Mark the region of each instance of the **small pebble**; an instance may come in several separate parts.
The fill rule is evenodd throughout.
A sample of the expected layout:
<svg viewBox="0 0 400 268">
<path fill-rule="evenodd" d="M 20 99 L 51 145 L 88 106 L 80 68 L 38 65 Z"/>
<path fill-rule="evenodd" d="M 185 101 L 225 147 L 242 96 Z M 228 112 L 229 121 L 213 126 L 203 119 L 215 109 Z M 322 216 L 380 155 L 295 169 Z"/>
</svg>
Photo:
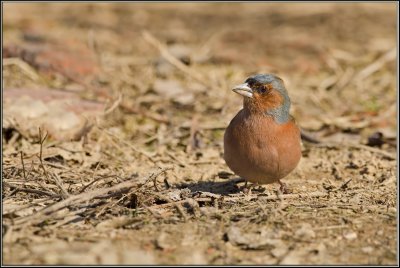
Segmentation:
<svg viewBox="0 0 400 268">
<path fill-rule="evenodd" d="M 363 251 L 361 252 L 368 253 L 372 253 L 374 249 L 373 247 L 369 246 L 365 247 L 364 246 L 361 250 Z"/>
<path fill-rule="evenodd" d="M 349 232 L 347 233 L 346 233 L 342 236 L 346 239 L 349 240 L 353 240 L 357 238 L 357 234 L 354 232 Z"/>
<path fill-rule="evenodd" d="M 315 238 L 315 233 L 312 229 L 312 226 L 309 224 L 303 224 L 295 233 L 295 237 L 299 239 L 303 239 L 307 240 L 310 239 Z"/>
<path fill-rule="evenodd" d="M 390 213 L 396 214 L 397 212 L 397 211 L 396 207 L 390 207 L 388 210 L 389 214 Z"/>
</svg>

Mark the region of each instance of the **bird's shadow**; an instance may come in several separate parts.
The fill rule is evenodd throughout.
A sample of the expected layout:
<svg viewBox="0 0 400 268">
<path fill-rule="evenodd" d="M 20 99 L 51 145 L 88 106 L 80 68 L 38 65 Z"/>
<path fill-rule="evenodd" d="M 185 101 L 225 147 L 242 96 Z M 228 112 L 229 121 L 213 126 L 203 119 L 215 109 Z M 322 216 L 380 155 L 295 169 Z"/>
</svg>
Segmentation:
<svg viewBox="0 0 400 268">
<path fill-rule="evenodd" d="M 234 194 L 242 192 L 241 191 L 241 190 L 238 186 L 238 179 L 232 180 L 231 178 L 230 180 L 224 181 L 214 182 L 216 181 L 203 181 L 192 183 L 182 183 L 177 185 L 177 188 L 181 189 L 188 188 L 192 193 L 197 192 L 207 192 L 215 194 L 224 195 Z"/>
</svg>

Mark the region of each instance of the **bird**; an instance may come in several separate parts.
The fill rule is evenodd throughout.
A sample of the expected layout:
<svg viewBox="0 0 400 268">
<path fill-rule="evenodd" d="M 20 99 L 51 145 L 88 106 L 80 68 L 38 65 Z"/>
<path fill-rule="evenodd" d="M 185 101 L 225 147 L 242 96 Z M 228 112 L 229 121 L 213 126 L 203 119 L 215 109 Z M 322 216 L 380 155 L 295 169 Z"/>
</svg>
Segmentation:
<svg viewBox="0 0 400 268">
<path fill-rule="evenodd" d="M 246 183 L 251 182 L 258 185 L 263 184 L 280 183 L 280 189 L 283 193 L 287 193 L 286 185 L 281 181 L 296 168 L 301 158 L 301 132 L 293 116 L 290 115 L 291 102 L 283 80 L 274 74 L 257 74 L 247 78 L 244 83 L 233 87 L 232 91 L 243 96 L 243 107 L 234 117 L 230 122 L 224 133 L 224 149 L 223 156 L 227 165 L 235 174 L 240 176 Z"/>
</svg>

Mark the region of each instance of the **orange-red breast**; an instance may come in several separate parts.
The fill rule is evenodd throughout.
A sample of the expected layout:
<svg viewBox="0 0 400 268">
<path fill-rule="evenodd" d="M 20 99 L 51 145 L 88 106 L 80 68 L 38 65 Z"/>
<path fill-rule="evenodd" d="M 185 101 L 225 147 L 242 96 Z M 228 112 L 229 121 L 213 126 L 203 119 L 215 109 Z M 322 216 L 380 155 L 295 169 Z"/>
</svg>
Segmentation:
<svg viewBox="0 0 400 268">
<path fill-rule="evenodd" d="M 234 87 L 233 91 L 244 96 L 243 107 L 231 121 L 225 132 L 224 139 L 224 159 L 231 170 L 247 181 L 260 184 L 266 184 L 278 182 L 283 186 L 283 182 L 279 181 L 293 171 L 298 164 L 301 157 L 301 142 L 300 131 L 293 118 L 289 113 L 291 102 L 284 84 L 283 80 L 276 76 L 271 74 L 258 74 L 248 78 L 243 84 Z"/>
</svg>

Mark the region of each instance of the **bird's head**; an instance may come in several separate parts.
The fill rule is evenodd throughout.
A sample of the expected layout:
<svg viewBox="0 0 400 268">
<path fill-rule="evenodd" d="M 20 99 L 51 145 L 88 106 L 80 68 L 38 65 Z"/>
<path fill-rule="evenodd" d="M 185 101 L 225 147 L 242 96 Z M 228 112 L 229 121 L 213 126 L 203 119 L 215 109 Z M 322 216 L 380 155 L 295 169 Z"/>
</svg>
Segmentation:
<svg viewBox="0 0 400 268">
<path fill-rule="evenodd" d="M 291 102 L 282 79 L 272 74 L 257 74 L 246 79 L 246 81 L 242 84 L 235 86 L 232 90 L 240 95 L 244 96 L 244 109 L 245 109 L 252 113 L 262 113 L 268 116 L 272 116 L 277 123 L 284 123 L 288 121 L 290 116 L 289 113 Z"/>
</svg>

